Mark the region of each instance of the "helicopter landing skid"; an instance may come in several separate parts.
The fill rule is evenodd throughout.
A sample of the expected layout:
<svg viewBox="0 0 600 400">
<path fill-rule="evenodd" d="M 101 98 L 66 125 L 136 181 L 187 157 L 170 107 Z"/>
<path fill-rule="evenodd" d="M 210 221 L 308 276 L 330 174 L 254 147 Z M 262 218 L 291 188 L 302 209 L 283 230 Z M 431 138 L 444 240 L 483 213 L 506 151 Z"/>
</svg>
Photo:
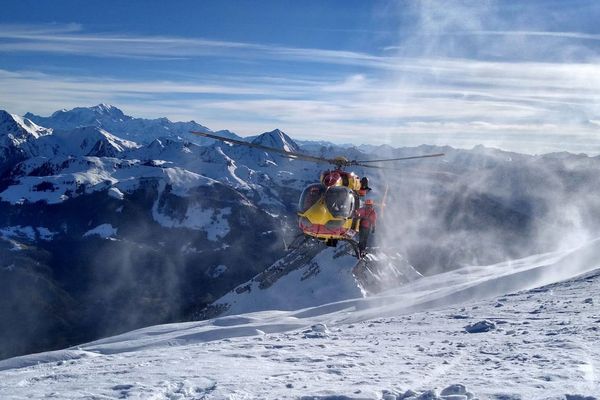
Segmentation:
<svg viewBox="0 0 600 400">
<path fill-rule="evenodd" d="M 359 260 L 363 259 L 363 255 L 362 255 L 358 244 L 359 243 L 352 239 L 339 239 L 341 240 L 349 244 L 349 245 L 352 249 L 353 255 Z"/>
<path fill-rule="evenodd" d="M 310 237 L 303 234 L 299 234 L 294 238 L 290 244 L 285 246 L 285 250 L 296 250 L 303 246 L 306 242 L 310 240 Z"/>
<path fill-rule="evenodd" d="M 297 250 L 306 246 L 312 246 L 325 243 L 324 241 L 320 240 L 308 235 L 302 234 L 298 234 L 289 245 L 286 245 L 285 250 L 288 251 L 293 251 Z"/>
<path fill-rule="evenodd" d="M 341 242 L 347 243 L 352 250 L 350 253 L 359 260 L 362 259 L 361 253 L 357 242 L 350 238 L 331 239 L 325 240 L 320 240 L 310 236 L 309 235 L 299 234 L 294 239 L 285 249 L 289 251 L 297 250 L 308 244 L 322 243 L 330 247 L 336 247 Z"/>
</svg>

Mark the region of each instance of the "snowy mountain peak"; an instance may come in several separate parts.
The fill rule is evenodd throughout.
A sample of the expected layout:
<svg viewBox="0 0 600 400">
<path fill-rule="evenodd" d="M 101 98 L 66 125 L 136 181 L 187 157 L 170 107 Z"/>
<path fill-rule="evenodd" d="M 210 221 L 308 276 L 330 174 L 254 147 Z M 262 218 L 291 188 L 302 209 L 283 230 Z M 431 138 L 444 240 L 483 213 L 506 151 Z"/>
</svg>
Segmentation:
<svg viewBox="0 0 600 400">
<path fill-rule="evenodd" d="M 118 108 L 112 105 L 105 103 L 101 103 L 97 105 L 90 108 L 95 109 L 103 111 L 109 111 L 113 109 L 117 109 L 118 111 Z"/>
<path fill-rule="evenodd" d="M 29 113 L 24 116 L 38 124 L 55 129 L 66 130 L 89 126 L 101 128 L 115 135 L 140 143 L 149 143 L 153 140 L 160 137 L 167 137 L 177 140 L 183 139 L 199 144 L 206 144 L 213 141 L 192 135 L 190 131 L 212 132 L 209 128 L 193 121 L 187 122 L 173 122 L 165 117 L 153 119 L 135 118 L 125 114 L 118 108 L 112 105 L 102 103 L 91 107 L 77 107 L 70 110 L 58 110 L 48 117 L 44 117 Z M 240 139 L 236 134 L 230 134 L 234 137 Z"/>
<path fill-rule="evenodd" d="M 36 142 L 41 138 L 51 137 L 52 130 L 38 126 L 28 119 L 0 110 L 0 174 L 1 174 L 18 162 L 28 158 L 39 154 L 39 150 Z"/>
<path fill-rule="evenodd" d="M 11 114 L 4 110 L 0 110 L 0 135 L 9 135 L 14 140 L 18 141 L 19 143 L 30 138 L 38 138 L 52 133 L 52 130 L 39 126 L 30 120 L 19 116 L 15 114 Z"/>
<path fill-rule="evenodd" d="M 161 150 L 165 148 L 165 145 L 164 145 L 162 140 L 158 138 L 154 140 L 149 144 L 148 143 L 147 148 L 152 149 L 159 149 Z"/>
<path fill-rule="evenodd" d="M 119 138 L 104 130 L 98 127 L 88 126 L 66 131 L 57 131 L 54 136 L 58 139 L 62 141 L 61 148 L 65 149 L 71 155 L 82 155 L 102 157 L 113 157 L 126 150 L 138 148 L 140 146 L 134 142 Z"/>
<path fill-rule="evenodd" d="M 114 106 L 109 104 L 102 103 L 97 105 L 89 107 L 76 107 L 70 110 L 63 109 L 58 111 L 54 112 L 51 117 L 57 117 L 61 115 L 67 114 L 71 114 L 88 115 L 93 114 L 103 116 L 101 115 L 106 115 L 122 117 L 126 115 L 120 109 Z"/>
<path fill-rule="evenodd" d="M 42 125 L 51 127 L 57 129 L 71 129 L 84 126 L 96 126 L 106 128 L 111 127 L 116 123 L 121 123 L 134 119 L 126 115 L 119 108 L 107 104 L 100 104 L 90 107 L 77 107 L 70 110 L 60 110 L 55 112 L 49 117 L 43 117 L 28 113 L 24 116 Z"/>
<path fill-rule="evenodd" d="M 272 130 L 274 131 L 264 133 L 256 137 L 252 141 L 252 143 L 275 148 L 282 149 L 286 151 L 294 152 L 299 150 L 299 146 L 296 142 L 283 132 L 278 129 Z"/>
<path fill-rule="evenodd" d="M 89 107 L 78 107 L 66 112 L 74 115 L 74 116 L 78 115 L 84 118 L 89 118 L 91 117 L 96 118 L 109 119 L 119 121 L 127 120 L 133 118 L 126 115 L 118 108 L 114 106 L 102 103 L 95 106 Z"/>
<path fill-rule="evenodd" d="M 114 106 L 109 104 L 102 103 L 95 106 L 88 108 L 91 110 L 99 114 L 106 115 L 110 115 L 114 117 L 125 117 L 125 114 L 118 108 Z"/>
</svg>

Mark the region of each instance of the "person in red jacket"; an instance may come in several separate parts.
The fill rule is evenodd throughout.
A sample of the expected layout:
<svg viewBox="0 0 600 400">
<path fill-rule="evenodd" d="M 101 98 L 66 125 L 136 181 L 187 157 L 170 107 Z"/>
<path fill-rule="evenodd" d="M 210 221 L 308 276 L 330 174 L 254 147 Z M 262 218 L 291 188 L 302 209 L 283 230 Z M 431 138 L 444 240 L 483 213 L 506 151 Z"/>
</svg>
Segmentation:
<svg viewBox="0 0 600 400">
<path fill-rule="evenodd" d="M 364 255 L 370 233 L 374 233 L 377 216 L 376 212 L 373 206 L 374 204 L 372 199 L 366 199 L 364 207 L 358 208 L 357 214 L 360 219 L 359 232 L 359 248 L 361 257 Z"/>
</svg>

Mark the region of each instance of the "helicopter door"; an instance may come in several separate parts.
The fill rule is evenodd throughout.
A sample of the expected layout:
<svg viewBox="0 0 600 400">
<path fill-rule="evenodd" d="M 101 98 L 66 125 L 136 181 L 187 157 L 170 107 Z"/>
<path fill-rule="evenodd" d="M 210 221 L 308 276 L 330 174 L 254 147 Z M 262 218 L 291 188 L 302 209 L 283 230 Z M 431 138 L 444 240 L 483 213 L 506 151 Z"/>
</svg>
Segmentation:
<svg viewBox="0 0 600 400">
<path fill-rule="evenodd" d="M 355 209 L 355 197 L 352 191 L 345 187 L 336 186 L 338 187 L 330 187 L 325 194 L 325 201 L 327 208 L 334 218 L 351 218 Z"/>
<path fill-rule="evenodd" d="M 298 208 L 300 212 L 304 213 L 314 205 L 322 196 L 326 192 L 326 187 L 321 184 L 314 184 L 305 188 L 301 195 Z"/>
</svg>

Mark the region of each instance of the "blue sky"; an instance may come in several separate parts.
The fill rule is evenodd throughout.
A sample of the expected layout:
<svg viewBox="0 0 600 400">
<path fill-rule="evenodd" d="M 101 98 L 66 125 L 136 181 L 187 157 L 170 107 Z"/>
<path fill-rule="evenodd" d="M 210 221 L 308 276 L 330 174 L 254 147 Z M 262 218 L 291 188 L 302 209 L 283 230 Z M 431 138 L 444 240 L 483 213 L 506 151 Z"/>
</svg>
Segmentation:
<svg viewBox="0 0 600 400">
<path fill-rule="evenodd" d="M 594 0 L 552 1 L 203 1 L 44 1 L 4 0 L 0 17 L 0 108 L 19 114 L 29 111 L 46 116 L 57 109 L 108 103 L 118 106 L 129 115 L 152 118 L 166 116 L 173 120 L 195 120 L 215 130 L 227 128 L 245 136 L 279 128 L 297 138 L 359 143 L 388 143 L 396 146 L 429 143 L 467 147 L 480 144 L 533 153 L 562 150 L 600 154 L 600 2 Z"/>
</svg>

